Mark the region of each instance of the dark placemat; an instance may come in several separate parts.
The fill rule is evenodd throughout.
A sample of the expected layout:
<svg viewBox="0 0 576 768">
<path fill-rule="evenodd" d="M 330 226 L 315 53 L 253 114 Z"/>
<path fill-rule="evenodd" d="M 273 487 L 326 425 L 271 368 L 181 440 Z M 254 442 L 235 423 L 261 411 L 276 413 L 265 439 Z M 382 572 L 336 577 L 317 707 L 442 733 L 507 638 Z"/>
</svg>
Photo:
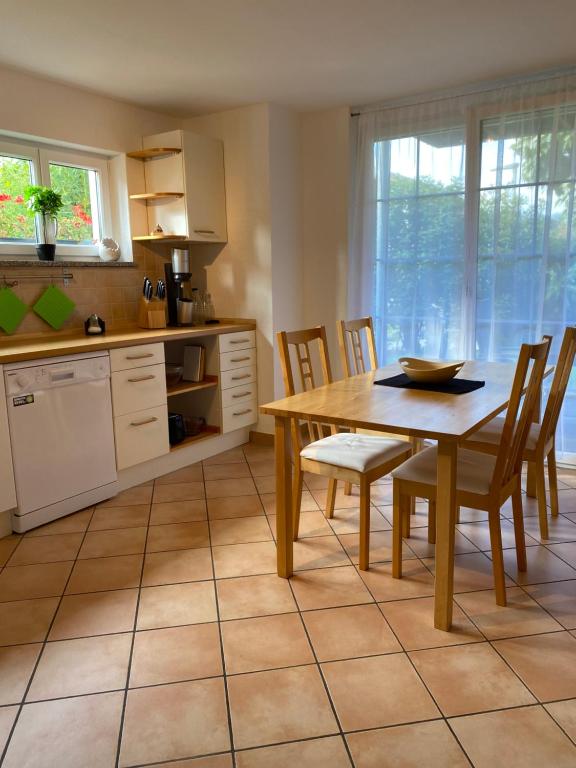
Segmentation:
<svg viewBox="0 0 576 768">
<path fill-rule="evenodd" d="M 374 384 L 398 388 L 402 388 L 451 394 L 462 394 L 474 391 L 484 386 L 484 381 L 455 378 L 443 383 L 420 383 L 412 381 L 406 374 L 400 374 L 381 380 L 375 381 Z"/>
</svg>

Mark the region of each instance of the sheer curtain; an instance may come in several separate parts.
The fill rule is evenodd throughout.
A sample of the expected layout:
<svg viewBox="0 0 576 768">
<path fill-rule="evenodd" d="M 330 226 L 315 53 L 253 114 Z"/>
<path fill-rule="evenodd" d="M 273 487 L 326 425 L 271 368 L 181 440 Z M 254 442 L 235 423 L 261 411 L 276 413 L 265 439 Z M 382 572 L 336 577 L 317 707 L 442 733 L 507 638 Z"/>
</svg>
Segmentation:
<svg viewBox="0 0 576 768">
<path fill-rule="evenodd" d="M 411 104 L 363 111 L 355 121 L 354 133 L 349 300 L 351 315 L 370 314 L 374 316 L 380 360 L 389 362 L 404 354 L 444 358 L 470 357 L 489 360 L 514 361 L 522 341 L 532 341 L 547 333 L 554 336 L 552 360 L 556 357 L 565 325 L 576 323 L 576 214 L 573 207 L 576 181 L 576 72 Z M 558 447 L 565 461 L 576 462 L 576 378 L 573 374 L 558 433 Z"/>
</svg>

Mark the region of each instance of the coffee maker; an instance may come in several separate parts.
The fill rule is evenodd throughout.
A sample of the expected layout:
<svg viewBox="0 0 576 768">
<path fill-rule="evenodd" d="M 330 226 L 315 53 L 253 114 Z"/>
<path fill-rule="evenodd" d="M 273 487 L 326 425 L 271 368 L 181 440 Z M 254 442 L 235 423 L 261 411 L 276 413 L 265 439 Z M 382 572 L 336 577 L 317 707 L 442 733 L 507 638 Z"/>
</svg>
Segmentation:
<svg viewBox="0 0 576 768">
<path fill-rule="evenodd" d="M 190 294 L 191 288 L 190 255 L 188 249 L 178 248 L 172 248 L 171 261 L 165 264 L 166 294 L 168 313 L 168 326 L 183 326 L 192 325 L 192 300 Z"/>
</svg>

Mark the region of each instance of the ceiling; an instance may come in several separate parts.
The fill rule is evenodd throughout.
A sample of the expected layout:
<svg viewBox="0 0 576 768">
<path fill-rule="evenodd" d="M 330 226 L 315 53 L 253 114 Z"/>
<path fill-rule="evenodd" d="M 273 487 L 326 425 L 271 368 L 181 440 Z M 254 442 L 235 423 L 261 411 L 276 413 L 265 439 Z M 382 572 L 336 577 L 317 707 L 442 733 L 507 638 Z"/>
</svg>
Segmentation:
<svg viewBox="0 0 576 768">
<path fill-rule="evenodd" d="M 258 102 L 269 101 L 303 110 L 368 103 L 576 63 L 576 3 L 572 0 L 168 0 L 101 0 L 87 4 L 73 0 L 3 2 L 0 59 L 2 64 L 175 115 L 190 115 Z"/>
</svg>

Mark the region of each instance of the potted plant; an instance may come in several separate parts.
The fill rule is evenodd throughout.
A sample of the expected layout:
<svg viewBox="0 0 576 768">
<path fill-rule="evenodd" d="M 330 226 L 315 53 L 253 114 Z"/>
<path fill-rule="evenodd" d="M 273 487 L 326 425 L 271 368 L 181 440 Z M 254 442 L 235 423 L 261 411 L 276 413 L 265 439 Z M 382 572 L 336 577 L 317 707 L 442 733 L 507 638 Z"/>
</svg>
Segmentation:
<svg viewBox="0 0 576 768">
<path fill-rule="evenodd" d="M 45 261 L 53 261 L 55 256 L 57 231 L 57 216 L 63 205 L 62 198 L 60 194 L 49 187 L 32 185 L 27 187 L 24 192 L 24 198 L 27 203 L 28 212 L 32 215 L 39 215 L 42 223 L 42 242 L 38 243 L 36 247 L 38 258 Z"/>
</svg>

